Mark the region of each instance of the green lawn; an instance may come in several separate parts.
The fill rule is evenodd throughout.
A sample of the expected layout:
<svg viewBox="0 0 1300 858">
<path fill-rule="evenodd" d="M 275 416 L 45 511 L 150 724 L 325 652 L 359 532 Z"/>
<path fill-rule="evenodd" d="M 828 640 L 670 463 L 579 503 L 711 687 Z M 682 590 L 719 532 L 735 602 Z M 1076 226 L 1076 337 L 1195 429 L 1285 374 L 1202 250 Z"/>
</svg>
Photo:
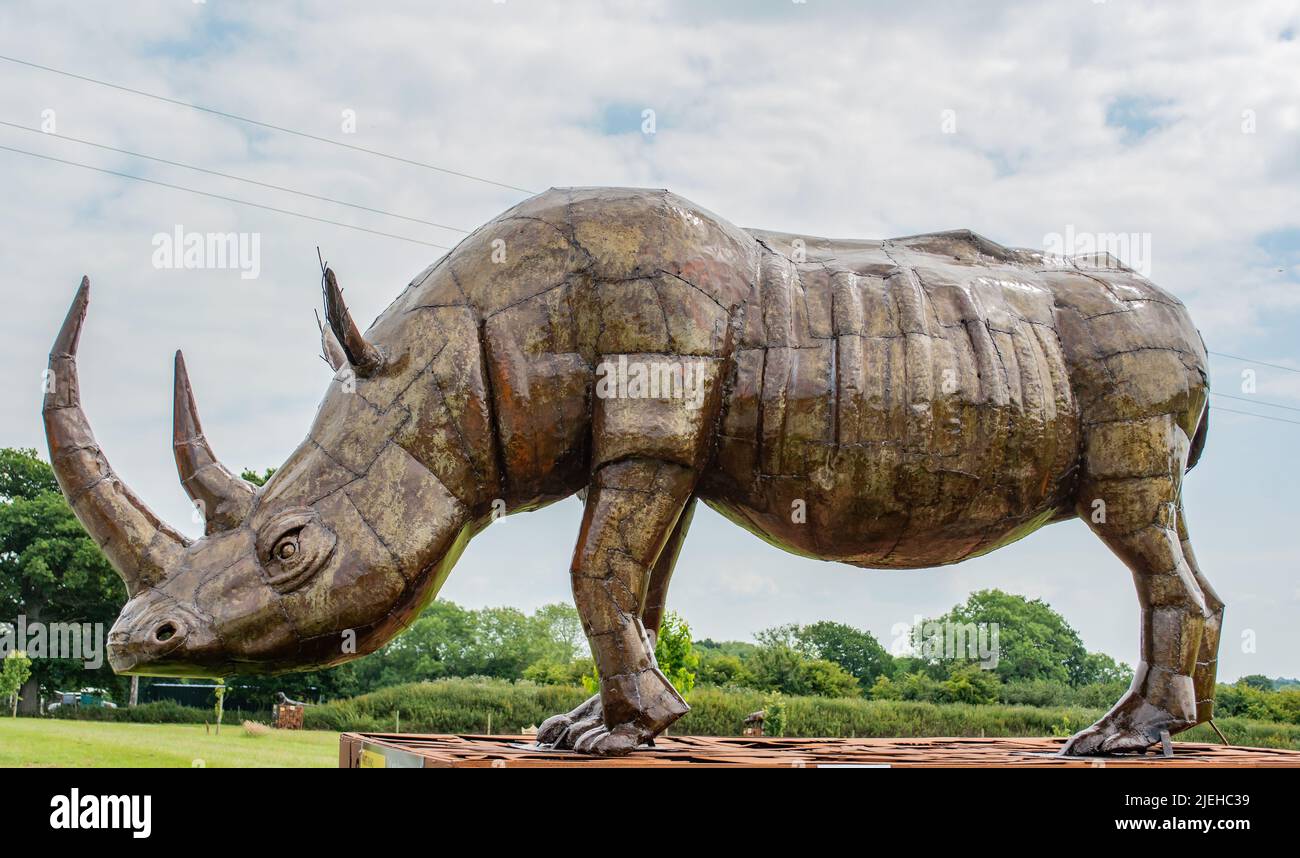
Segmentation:
<svg viewBox="0 0 1300 858">
<path fill-rule="evenodd" d="M 223 726 L 220 736 L 206 734 L 204 725 L 111 723 L 48 719 L 0 717 L 0 767 L 52 766 L 57 767 L 192 767 L 199 760 L 208 767 L 337 767 L 339 733 L 327 731 L 275 731 L 259 737 L 248 737 L 238 724 Z"/>
</svg>

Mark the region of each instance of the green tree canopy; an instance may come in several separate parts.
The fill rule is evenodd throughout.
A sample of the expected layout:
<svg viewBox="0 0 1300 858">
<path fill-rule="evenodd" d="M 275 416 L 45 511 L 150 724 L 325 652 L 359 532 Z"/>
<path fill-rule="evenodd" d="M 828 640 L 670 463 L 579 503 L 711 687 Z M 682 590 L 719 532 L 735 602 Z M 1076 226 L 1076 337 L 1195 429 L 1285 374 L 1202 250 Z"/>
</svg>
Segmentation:
<svg viewBox="0 0 1300 858">
<path fill-rule="evenodd" d="M 1110 656 L 1104 653 L 1095 652 L 1086 654 L 1077 684 L 1110 683 L 1129 683 L 1133 677 L 1133 669 L 1125 663 L 1116 661 Z"/>
<path fill-rule="evenodd" d="M 787 695 L 808 695 L 833 697 L 858 695 L 862 692 L 857 679 L 836 663 L 822 658 L 812 658 L 799 648 L 796 636 L 797 626 L 789 625 L 766 630 L 757 634 L 760 645 L 746 661 L 747 684 L 760 690 L 780 692 Z"/>
<path fill-rule="evenodd" d="M 663 616 L 656 642 L 655 657 L 660 669 L 682 696 L 689 693 L 695 684 L 700 658 L 693 648 L 689 626 L 683 617 L 675 612 L 669 611 Z"/>
<path fill-rule="evenodd" d="M 872 634 L 845 624 L 831 621 L 822 621 L 799 627 L 793 635 L 800 648 L 810 656 L 836 663 L 857 680 L 863 689 L 871 687 L 878 676 L 892 672 L 892 658 Z"/>
<path fill-rule="evenodd" d="M 1270 678 L 1266 676 L 1257 674 L 1242 676 L 1237 682 L 1252 688 L 1263 691 L 1272 691 L 1275 686 L 1274 681 Z"/>
<path fill-rule="evenodd" d="M 241 472 L 240 477 L 246 481 L 258 486 L 263 486 L 273 476 L 277 469 L 274 467 L 269 467 L 259 474 L 255 469 L 246 468 Z"/>
<path fill-rule="evenodd" d="M 86 534 L 59 490 L 52 469 L 31 449 L 0 448 L 0 621 L 9 622 L 23 614 L 29 624 L 55 622 L 101 624 L 105 637 L 127 595 L 123 584 L 93 540 Z M 38 712 L 40 694 L 50 695 L 57 690 L 103 687 L 122 700 L 127 680 L 115 676 L 106 662 L 95 671 L 87 671 L 82 660 L 41 658 L 33 660 L 31 676 L 23 686 L 19 711 L 28 715 Z"/>
<path fill-rule="evenodd" d="M 1077 632 L 1044 601 L 1006 593 L 996 589 L 973 592 L 966 600 L 935 621 L 989 627 L 996 623 L 998 630 L 998 663 L 994 671 L 1002 681 L 1041 679 L 1055 680 L 1077 685 L 1086 681 L 1087 653 Z M 948 659 L 928 661 L 928 672 L 938 678 L 945 678 L 964 662 Z"/>
<path fill-rule="evenodd" d="M 975 704 L 992 704 L 998 701 L 1000 683 L 994 671 L 982 669 L 978 663 L 968 662 L 951 672 L 941 684 L 939 696 L 942 701 Z"/>
</svg>

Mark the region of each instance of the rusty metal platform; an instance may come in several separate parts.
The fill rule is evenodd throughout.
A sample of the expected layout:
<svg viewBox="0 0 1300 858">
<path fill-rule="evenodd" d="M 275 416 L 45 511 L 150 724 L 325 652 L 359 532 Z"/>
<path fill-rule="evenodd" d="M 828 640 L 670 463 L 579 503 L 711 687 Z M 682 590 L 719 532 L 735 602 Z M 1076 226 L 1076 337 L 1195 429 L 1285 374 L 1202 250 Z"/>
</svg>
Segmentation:
<svg viewBox="0 0 1300 858">
<path fill-rule="evenodd" d="M 1056 755 L 1065 739 L 1031 738 L 798 739 L 794 738 L 669 736 L 658 738 L 655 747 L 640 749 L 628 757 L 605 759 L 540 749 L 526 736 L 382 734 L 345 733 L 340 736 L 340 768 L 412 768 L 735 767 L 762 768 L 879 767 L 992 767 L 1117 768 L 1222 767 L 1229 768 L 1300 767 L 1300 751 L 1176 742 L 1173 757 L 1165 758 L 1157 749 L 1146 754 L 1104 758 L 1064 758 Z"/>
</svg>

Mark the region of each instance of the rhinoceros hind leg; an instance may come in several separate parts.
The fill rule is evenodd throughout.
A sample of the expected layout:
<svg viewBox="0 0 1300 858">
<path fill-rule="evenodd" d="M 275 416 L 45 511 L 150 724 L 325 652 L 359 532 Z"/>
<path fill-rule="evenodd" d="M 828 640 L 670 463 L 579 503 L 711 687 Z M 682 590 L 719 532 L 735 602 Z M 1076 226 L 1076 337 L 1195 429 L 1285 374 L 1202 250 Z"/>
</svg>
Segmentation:
<svg viewBox="0 0 1300 858">
<path fill-rule="evenodd" d="M 1197 723 L 1205 723 L 1213 717 L 1213 711 L 1216 683 L 1218 653 L 1225 605 L 1201 570 L 1192 549 L 1186 523 L 1186 518 L 1180 505 L 1178 512 L 1178 529 L 1183 556 L 1192 571 L 1204 597 L 1206 607 L 1210 614 L 1206 621 L 1193 675 L 1197 704 Z"/>
<path fill-rule="evenodd" d="M 692 497 L 680 515 L 652 570 L 642 609 L 642 620 L 653 645 L 657 639 L 666 606 L 668 587 L 682 546 L 691 522 L 697 501 Z"/>
<path fill-rule="evenodd" d="M 1198 694 L 1193 680 L 1207 622 L 1212 616 L 1205 593 L 1184 553 L 1178 526 L 1182 465 L 1186 458 L 1186 436 L 1167 418 L 1111 425 L 1091 438 L 1085 457 L 1086 476 L 1076 502 L 1081 516 L 1132 572 L 1141 608 L 1140 658 L 1130 690 L 1097 723 L 1072 737 L 1063 748 L 1063 754 L 1082 755 L 1140 752 L 1159 741 L 1161 732 L 1178 733 L 1198 723 Z M 1124 467 L 1149 475 L 1125 476 Z M 1170 473 L 1159 473 L 1164 464 Z"/>
</svg>

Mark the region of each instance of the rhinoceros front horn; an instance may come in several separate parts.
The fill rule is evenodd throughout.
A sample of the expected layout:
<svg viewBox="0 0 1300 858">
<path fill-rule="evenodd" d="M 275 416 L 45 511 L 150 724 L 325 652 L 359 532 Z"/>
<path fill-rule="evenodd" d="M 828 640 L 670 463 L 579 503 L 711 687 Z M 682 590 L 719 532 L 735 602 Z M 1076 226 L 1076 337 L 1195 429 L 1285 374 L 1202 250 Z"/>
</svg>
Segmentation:
<svg viewBox="0 0 1300 858">
<path fill-rule="evenodd" d="M 377 372 L 384 364 L 383 354 L 364 338 L 351 316 L 343 300 L 342 294 L 333 271 L 327 267 L 324 272 L 324 294 L 327 323 L 350 365 L 359 376 L 367 377 Z"/>
<path fill-rule="evenodd" d="M 45 383 L 43 414 L 51 464 L 61 489 L 81 523 L 104 552 L 125 583 L 130 595 L 159 583 L 178 560 L 188 541 L 179 533 L 164 523 L 119 479 L 96 442 L 80 403 L 76 351 L 89 300 L 89 279 L 84 277 L 51 351 Z"/>
<path fill-rule="evenodd" d="M 256 492 L 249 483 L 235 476 L 217 460 L 203 433 L 182 353 L 178 350 L 175 355 L 173 449 L 182 486 L 188 495 L 203 510 L 206 534 L 235 528 L 247 517 Z"/>
</svg>

